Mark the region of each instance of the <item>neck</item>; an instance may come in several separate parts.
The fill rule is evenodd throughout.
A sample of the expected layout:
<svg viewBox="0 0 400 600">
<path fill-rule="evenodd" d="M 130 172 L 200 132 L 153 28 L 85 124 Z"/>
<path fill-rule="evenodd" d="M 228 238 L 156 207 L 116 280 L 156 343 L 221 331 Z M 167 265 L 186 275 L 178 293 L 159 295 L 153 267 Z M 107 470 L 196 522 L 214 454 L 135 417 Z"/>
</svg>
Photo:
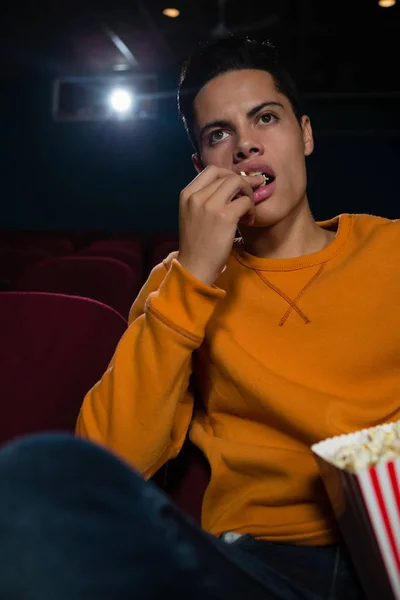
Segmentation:
<svg viewBox="0 0 400 600">
<path fill-rule="evenodd" d="M 255 256 L 262 258 L 272 258 L 276 259 L 293 258 L 317 252 L 321 250 L 332 241 L 335 236 L 334 232 L 325 230 L 318 226 L 311 213 L 306 196 L 304 201 L 297 206 L 285 219 L 272 226 L 259 228 L 255 227 L 244 229 L 241 233 L 246 251 Z"/>
</svg>

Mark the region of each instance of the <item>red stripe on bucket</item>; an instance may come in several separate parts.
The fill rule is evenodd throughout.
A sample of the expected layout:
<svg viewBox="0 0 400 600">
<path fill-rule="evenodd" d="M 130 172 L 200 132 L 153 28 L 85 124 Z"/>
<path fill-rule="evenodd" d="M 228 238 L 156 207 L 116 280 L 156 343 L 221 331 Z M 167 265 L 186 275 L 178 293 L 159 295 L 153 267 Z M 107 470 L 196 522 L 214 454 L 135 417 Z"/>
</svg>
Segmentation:
<svg viewBox="0 0 400 600">
<path fill-rule="evenodd" d="M 399 553 L 396 542 L 391 525 L 389 516 L 386 508 L 384 499 L 381 488 L 379 479 L 375 467 L 369 471 L 370 476 L 378 503 L 383 520 L 385 525 L 386 531 L 390 544 L 397 568 L 397 569 L 400 574 L 400 558 Z"/>
<path fill-rule="evenodd" d="M 388 465 L 388 471 L 396 503 L 399 514 L 400 516 L 400 488 L 395 467 L 394 462 L 389 462 Z"/>
</svg>

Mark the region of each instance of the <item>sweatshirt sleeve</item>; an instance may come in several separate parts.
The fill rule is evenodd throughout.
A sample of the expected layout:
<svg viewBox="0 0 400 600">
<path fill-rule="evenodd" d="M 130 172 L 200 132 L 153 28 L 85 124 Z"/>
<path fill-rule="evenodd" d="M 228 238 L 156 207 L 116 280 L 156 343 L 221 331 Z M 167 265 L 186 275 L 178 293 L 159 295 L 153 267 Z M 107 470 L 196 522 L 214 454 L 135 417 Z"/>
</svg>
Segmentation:
<svg viewBox="0 0 400 600">
<path fill-rule="evenodd" d="M 132 307 L 127 330 L 120 341 L 108 369 L 101 379 L 86 395 L 77 421 L 76 434 L 103 445 L 126 460 L 146 478 L 150 478 L 166 462 L 178 454 L 183 444 L 193 414 L 193 395 L 190 388 L 193 352 L 203 343 L 206 326 L 219 300 L 225 296 L 225 292 L 215 287 L 210 287 L 197 280 L 181 266 L 174 258 L 170 264 L 161 264 L 153 270 Z"/>
</svg>

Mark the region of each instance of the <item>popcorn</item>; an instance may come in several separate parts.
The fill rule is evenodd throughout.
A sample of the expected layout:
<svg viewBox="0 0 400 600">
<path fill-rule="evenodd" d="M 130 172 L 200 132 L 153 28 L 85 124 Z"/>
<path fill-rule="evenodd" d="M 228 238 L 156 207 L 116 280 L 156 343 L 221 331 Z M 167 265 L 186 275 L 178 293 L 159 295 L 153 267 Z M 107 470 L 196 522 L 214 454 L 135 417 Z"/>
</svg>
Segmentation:
<svg viewBox="0 0 400 600">
<path fill-rule="evenodd" d="M 340 468 L 356 473 L 361 470 L 369 468 L 377 464 L 386 462 L 400 456 L 400 421 L 394 423 L 390 431 L 385 431 L 380 428 L 373 428 L 365 431 L 363 438 L 358 444 L 352 443 L 341 447 L 332 457 L 332 462 Z"/>
</svg>

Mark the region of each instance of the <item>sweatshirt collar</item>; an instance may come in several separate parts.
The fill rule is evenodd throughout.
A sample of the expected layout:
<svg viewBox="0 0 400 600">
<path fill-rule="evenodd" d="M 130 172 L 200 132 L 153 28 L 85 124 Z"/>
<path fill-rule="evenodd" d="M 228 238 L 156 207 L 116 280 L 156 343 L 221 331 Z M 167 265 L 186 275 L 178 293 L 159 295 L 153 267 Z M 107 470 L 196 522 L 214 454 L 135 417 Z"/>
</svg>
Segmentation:
<svg viewBox="0 0 400 600">
<path fill-rule="evenodd" d="M 316 223 L 322 228 L 333 231 L 337 230 L 336 236 L 328 245 L 318 252 L 303 256 L 284 259 L 272 259 L 256 257 L 246 252 L 241 244 L 236 244 L 233 250 L 234 257 L 243 265 L 249 268 L 261 271 L 288 271 L 301 269 L 313 266 L 329 261 L 340 252 L 348 240 L 354 220 L 354 215 L 346 214 L 342 214 L 329 220 L 318 222 Z"/>
</svg>

